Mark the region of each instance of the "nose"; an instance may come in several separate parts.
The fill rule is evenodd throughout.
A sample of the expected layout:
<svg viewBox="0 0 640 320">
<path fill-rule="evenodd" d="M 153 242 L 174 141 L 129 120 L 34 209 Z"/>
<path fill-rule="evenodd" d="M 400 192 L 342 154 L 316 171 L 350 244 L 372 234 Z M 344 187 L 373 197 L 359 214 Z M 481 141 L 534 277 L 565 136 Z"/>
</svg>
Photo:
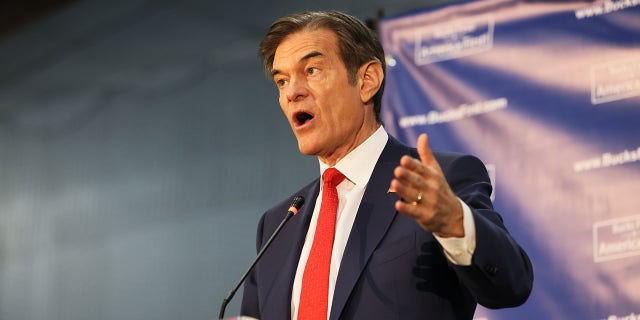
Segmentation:
<svg viewBox="0 0 640 320">
<path fill-rule="evenodd" d="M 299 101 L 305 98 L 308 94 L 308 90 L 306 82 L 304 78 L 296 77 L 291 77 L 287 86 L 285 92 L 286 97 L 289 102 L 294 102 Z"/>
</svg>

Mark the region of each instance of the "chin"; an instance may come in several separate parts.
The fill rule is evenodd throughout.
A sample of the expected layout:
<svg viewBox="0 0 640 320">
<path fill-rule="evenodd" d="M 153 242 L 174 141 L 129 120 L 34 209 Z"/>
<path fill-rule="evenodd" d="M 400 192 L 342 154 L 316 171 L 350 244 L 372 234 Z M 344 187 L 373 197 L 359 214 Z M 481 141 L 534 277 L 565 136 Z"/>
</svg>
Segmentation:
<svg viewBox="0 0 640 320">
<path fill-rule="evenodd" d="M 311 146 L 302 142 L 299 139 L 298 144 L 299 152 L 302 154 L 307 155 L 311 155 L 309 156 L 315 155 L 317 154 L 317 150 L 314 149 L 313 146 Z"/>
<path fill-rule="evenodd" d="M 299 147 L 299 152 L 304 155 L 308 155 L 311 156 L 315 155 L 315 153 L 311 151 L 307 150 L 302 147 Z"/>
</svg>

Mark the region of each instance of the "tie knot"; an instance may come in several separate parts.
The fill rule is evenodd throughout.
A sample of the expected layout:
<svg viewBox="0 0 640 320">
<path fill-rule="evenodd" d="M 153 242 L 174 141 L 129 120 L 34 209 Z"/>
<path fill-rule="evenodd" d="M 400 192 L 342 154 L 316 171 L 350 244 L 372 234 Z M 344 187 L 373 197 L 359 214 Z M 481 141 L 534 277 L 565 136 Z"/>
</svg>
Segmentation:
<svg viewBox="0 0 640 320">
<path fill-rule="evenodd" d="M 327 184 L 333 187 L 335 187 L 343 181 L 345 177 L 341 172 L 334 168 L 328 168 L 323 174 L 323 180 L 325 185 Z"/>
</svg>

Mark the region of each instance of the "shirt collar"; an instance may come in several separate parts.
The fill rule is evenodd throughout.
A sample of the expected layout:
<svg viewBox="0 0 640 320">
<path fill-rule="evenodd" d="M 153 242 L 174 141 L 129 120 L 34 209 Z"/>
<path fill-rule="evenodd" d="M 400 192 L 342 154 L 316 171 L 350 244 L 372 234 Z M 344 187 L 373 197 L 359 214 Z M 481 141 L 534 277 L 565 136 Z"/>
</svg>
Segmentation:
<svg viewBox="0 0 640 320">
<path fill-rule="evenodd" d="M 368 183 L 376 163 L 382 152 L 388 140 L 388 134 L 381 125 L 370 137 L 340 160 L 334 167 L 342 173 L 349 180 L 357 186 L 363 187 Z M 321 161 L 319 161 L 321 174 L 330 167 Z"/>
</svg>

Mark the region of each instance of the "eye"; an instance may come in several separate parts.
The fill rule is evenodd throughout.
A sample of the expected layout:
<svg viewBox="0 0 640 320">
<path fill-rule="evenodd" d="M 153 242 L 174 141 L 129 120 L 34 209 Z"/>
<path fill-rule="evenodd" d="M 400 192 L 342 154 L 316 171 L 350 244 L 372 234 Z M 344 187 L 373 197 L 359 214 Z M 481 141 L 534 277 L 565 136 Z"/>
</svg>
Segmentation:
<svg viewBox="0 0 640 320">
<path fill-rule="evenodd" d="M 286 85 L 287 81 L 285 79 L 281 78 L 277 79 L 275 79 L 274 82 L 275 82 L 277 87 L 280 88 L 284 87 Z"/>
<path fill-rule="evenodd" d="M 307 74 L 309 75 L 313 75 L 317 73 L 320 70 L 316 67 L 309 67 L 307 70 Z"/>
</svg>

